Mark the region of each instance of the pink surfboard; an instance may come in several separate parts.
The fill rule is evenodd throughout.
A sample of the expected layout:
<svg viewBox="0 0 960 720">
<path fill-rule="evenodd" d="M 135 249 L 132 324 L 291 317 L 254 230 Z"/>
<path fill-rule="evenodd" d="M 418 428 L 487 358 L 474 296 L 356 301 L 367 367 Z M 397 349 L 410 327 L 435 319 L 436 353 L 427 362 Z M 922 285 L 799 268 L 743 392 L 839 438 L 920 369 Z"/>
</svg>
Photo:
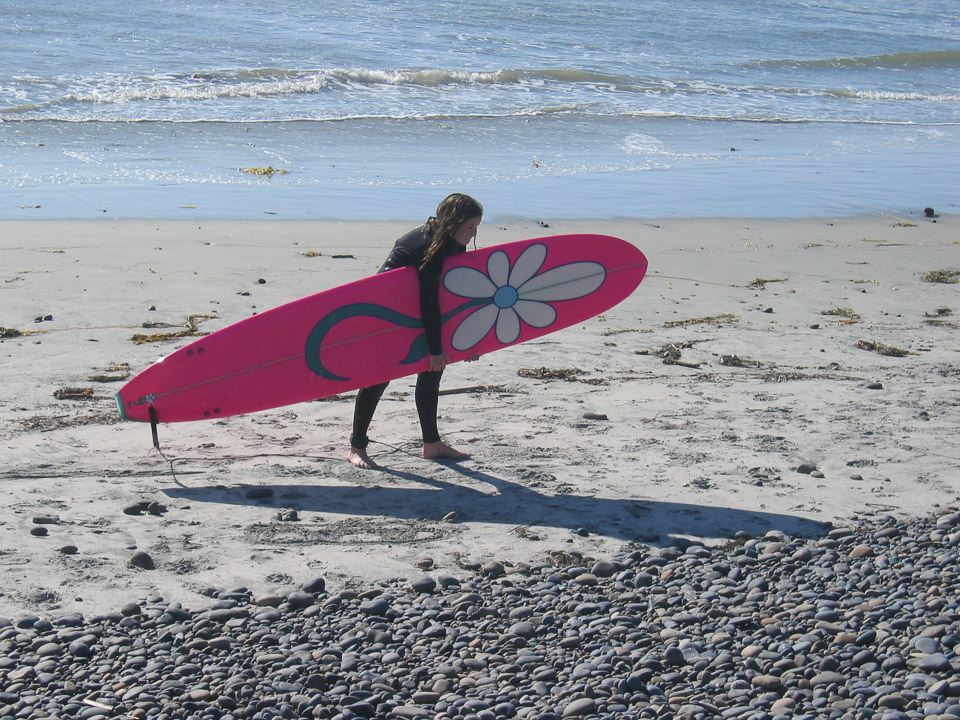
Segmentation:
<svg viewBox="0 0 960 720">
<path fill-rule="evenodd" d="M 122 416 L 137 421 L 176 422 L 227 417 L 330 396 L 427 370 L 429 365 L 428 348 L 420 316 L 418 280 L 414 268 L 401 268 L 343 285 L 252 316 L 195 341 L 151 365 L 128 382 L 116 396 Z M 648 261 L 636 247 L 620 239 L 601 235 L 562 235 L 510 243 L 460 254 L 445 262 L 440 291 L 443 347 L 454 362 L 529 340 L 588 319 L 616 305 L 633 292 L 645 275 Z"/>
</svg>

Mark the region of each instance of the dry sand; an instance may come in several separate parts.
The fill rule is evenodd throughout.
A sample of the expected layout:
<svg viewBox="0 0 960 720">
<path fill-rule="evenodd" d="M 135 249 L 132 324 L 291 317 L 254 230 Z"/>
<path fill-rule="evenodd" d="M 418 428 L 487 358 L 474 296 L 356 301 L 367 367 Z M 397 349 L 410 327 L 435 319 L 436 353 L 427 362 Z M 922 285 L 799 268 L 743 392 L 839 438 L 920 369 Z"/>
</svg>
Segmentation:
<svg viewBox="0 0 960 720">
<path fill-rule="evenodd" d="M 553 335 L 448 369 L 443 388 L 457 392 L 441 399 L 441 430 L 449 442 L 475 456 L 463 464 L 436 464 L 419 458 L 411 379 L 393 382 L 374 421 L 372 454 L 385 466 L 382 472 L 358 471 L 343 461 L 353 408 L 351 395 L 223 420 L 160 427 L 165 458 L 152 448 L 149 426 L 119 421 L 112 397 L 127 374 L 139 371 L 189 338 L 133 344 L 133 335 L 217 330 L 254 312 L 373 273 L 406 223 L 176 221 L 6 222 L 0 252 L 0 327 L 24 333 L 0 342 L 0 615 L 99 613 L 154 594 L 196 609 L 210 603 L 205 588 L 279 591 L 323 575 L 331 588 L 417 574 L 417 562 L 431 557 L 436 570 L 458 575 L 469 561 L 540 562 L 559 552 L 611 558 L 631 543 L 669 544 L 677 535 L 724 543 L 737 532 L 819 535 L 827 523 L 844 524 L 875 515 L 915 516 L 956 501 L 960 488 L 960 380 L 959 285 L 924 281 L 927 272 L 960 269 L 957 218 L 924 219 L 875 216 L 851 219 L 627 221 L 484 224 L 480 245 L 567 232 L 606 232 L 635 243 L 648 255 L 651 272 L 633 296 L 603 316 Z M 149 571 L 128 564 L 135 551 L 148 552 L 157 567 Z M 153 501 L 156 514 L 127 515 L 124 508 Z M 528 377 L 534 369 L 565 371 L 566 380 Z M 253 487 L 273 491 L 266 499 L 247 497 Z"/>
</svg>

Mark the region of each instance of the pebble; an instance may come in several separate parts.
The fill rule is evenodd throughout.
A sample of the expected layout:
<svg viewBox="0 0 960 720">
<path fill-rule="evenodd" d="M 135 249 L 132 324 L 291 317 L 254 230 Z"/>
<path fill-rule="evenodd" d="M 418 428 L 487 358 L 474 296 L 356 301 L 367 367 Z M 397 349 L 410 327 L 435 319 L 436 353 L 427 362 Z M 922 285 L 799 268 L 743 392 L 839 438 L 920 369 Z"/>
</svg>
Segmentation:
<svg viewBox="0 0 960 720">
<path fill-rule="evenodd" d="M 129 558 L 129 564 L 136 567 L 147 570 L 151 570 L 155 569 L 155 565 L 154 561 L 150 555 L 143 551 L 137 551 Z"/>
<path fill-rule="evenodd" d="M 205 591 L 211 605 L 194 611 L 156 595 L 138 599 L 102 615 L 61 614 L 0 619 L 0 719 L 53 717 L 218 720 L 402 718 L 440 720 L 600 720 L 837 718 L 841 720 L 960 718 L 960 566 L 956 539 L 960 512 L 948 507 L 927 518 L 904 520 L 879 515 L 871 524 L 833 528 L 816 538 L 792 537 L 774 530 L 759 538 L 737 533 L 737 542 L 714 548 L 685 541 L 661 549 L 631 546 L 622 557 L 594 560 L 568 553 L 548 554 L 543 562 L 519 565 L 496 560 L 462 564 L 475 569 L 453 575 L 421 562 L 415 576 L 330 592 L 323 577 L 257 596 L 244 588 Z"/>
</svg>

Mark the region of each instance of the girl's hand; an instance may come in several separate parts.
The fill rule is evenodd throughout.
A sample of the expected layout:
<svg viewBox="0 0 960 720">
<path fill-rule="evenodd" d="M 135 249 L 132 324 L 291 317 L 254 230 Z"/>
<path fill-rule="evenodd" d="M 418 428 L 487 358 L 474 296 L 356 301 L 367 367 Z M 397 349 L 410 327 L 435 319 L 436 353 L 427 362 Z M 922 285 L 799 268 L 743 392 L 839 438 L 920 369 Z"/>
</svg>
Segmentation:
<svg viewBox="0 0 960 720">
<path fill-rule="evenodd" d="M 481 356 L 479 352 L 477 350 L 465 359 L 465 361 L 470 362 L 474 362 L 479 360 Z"/>
<path fill-rule="evenodd" d="M 449 355 L 445 353 L 441 353 L 440 355 L 431 355 L 429 362 L 429 371 L 436 372 L 443 371 L 450 360 Z"/>
</svg>

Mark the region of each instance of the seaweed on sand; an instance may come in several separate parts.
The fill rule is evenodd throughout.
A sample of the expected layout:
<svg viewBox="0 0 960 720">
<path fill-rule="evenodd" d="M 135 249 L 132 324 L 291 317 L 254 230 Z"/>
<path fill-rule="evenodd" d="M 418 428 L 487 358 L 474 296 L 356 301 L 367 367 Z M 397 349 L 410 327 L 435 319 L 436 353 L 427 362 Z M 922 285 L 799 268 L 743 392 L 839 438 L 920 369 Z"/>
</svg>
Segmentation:
<svg viewBox="0 0 960 720">
<path fill-rule="evenodd" d="M 119 364 L 115 363 L 102 367 L 94 367 L 93 369 L 102 372 L 88 376 L 88 381 L 104 383 L 117 382 L 128 379 L 131 375 L 129 363 L 124 362 Z"/>
<path fill-rule="evenodd" d="M 763 362 L 759 361 L 742 359 L 737 355 L 722 355 L 719 362 L 721 366 L 744 368 L 758 368 L 762 366 Z"/>
<path fill-rule="evenodd" d="M 669 343 L 661 346 L 652 352 L 655 356 L 661 358 L 664 364 L 673 365 L 678 365 L 695 369 L 700 368 L 700 363 L 692 363 L 681 361 L 682 350 L 692 347 L 697 341 L 688 341 L 680 343 Z M 637 354 L 650 354 L 645 351 L 637 351 Z"/>
<path fill-rule="evenodd" d="M 142 334 L 134 334 L 131 339 L 134 344 L 142 344 L 174 340 L 185 337 L 202 336 L 209 333 L 199 331 L 199 325 L 203 320 L 216 318 L 216 315 L 195 314 L 190 316 L 183 325 L 172 325 L 161 323 L 145 323 L 141 326 L 148 329 L 181 327 L 186 328 L 177 332 L 167 333 L 158 333 L 150 335 Z"/>
<path fill-rule="evenodd" d="M 273 168 L 271 165 L 266 167 L 261 167 L 239 168 L 239 171 L 258 176 L 258 177 L 270 179 L 275 175 L 281 175 L 289 172 L 286 170 Z"/>
<path fill-rule="evenodd" d="M 585 378 L 579 377 L 586 372 L 578 368 L 568 368 L 552 369 L 544 367 L 530 369 L 526 368 L 522 368 L 517 371 L 518 375 L 527 379 L 550 380 L 562 380 L 568 382 L 580 382 L 593 385 L 602 385 L 607 384 L 607 381 L 601 378 Z"/>
<path fill-rule="evenodd" d="M 68 387 L 61 388 L 53 392 L 53 396 L 59 400 L 66 400 L 85 401 L 103 399 L 95 395 L 92 388 L 83 388 Z"/>
<path fill-rule="evenodd" d="M 828 316 L 834 316 L 844 318 L 844 320 L 847 324 L 854 323 L 860 320 L 861 316 L 850 308 L 835 307 L 821 312 L 821 315 Z"/>
<path fill-rule="evenodd" d="M 957 284 L 960 277 L 960 271 L 956 270 L 950 270 L 943 269 L 924 273 L 921 277 L 921 281 L 931 283 Z"/>
<path fill-rule="evenodd" d="M 785 282 L 789 279 L 785 278 L 765 279 L 757 278 L 747 284 L 747 287 L 761 290 L 764 289 L 767 283 L 776 283 Z"/>
<path fill-rule="evenodd" d="M 875 352 L 882 355 L 894 357 L 903 357 L 912 354 L 910 351 L 881 343 L 864 340 L 856 341 L 855 346 L 860 349 Z"/>
<path fill-rule="evenodd" d="M 732 314 L 721 314 L 719 315 L 676 321 L 666 322 L 663 326 L 669 328 L 678 327 L 684 327 L 697 324 L 729 324 L 738 322 L 739 318 Z"/>
</svg>

